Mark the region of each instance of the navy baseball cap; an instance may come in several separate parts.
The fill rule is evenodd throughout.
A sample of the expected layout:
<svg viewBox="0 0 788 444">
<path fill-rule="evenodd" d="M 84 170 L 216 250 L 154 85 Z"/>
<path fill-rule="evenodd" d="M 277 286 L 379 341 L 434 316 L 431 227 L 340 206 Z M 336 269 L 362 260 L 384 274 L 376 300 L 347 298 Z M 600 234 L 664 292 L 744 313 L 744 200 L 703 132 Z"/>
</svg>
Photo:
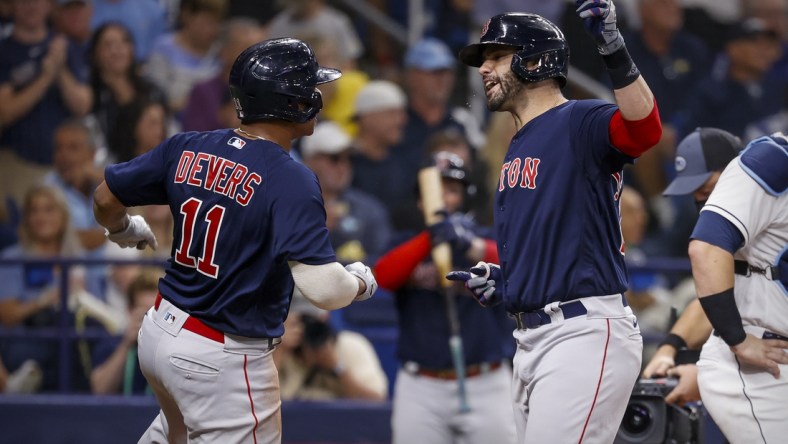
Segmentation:
<svg viewBox="0 0 788 444">
<path fill-rule="evenodd" d="M 742 143 L 740 139 L 727 131 L 715 128 L 702 127 L 697 129 L 680 141 L 678 145 L 675 160 L 675 166 L 676 176 L 662 194 L 667 196 L 692 194 L 706 182 L 714 171 L 719 171 L 725 168 L 730 161 L 737 157 L 742 148 Z"/>
<path fill-rule="evenodd" d="M 447 45 L 439 39 L 433 38 L 424 38 L 416 43 L 408 49 L 404 59 L 404 64 L 406 68 L 413 68 L 428 71 L 434 71 L 454 68 L 456 64 L 456 59 Z"/>
</svg>

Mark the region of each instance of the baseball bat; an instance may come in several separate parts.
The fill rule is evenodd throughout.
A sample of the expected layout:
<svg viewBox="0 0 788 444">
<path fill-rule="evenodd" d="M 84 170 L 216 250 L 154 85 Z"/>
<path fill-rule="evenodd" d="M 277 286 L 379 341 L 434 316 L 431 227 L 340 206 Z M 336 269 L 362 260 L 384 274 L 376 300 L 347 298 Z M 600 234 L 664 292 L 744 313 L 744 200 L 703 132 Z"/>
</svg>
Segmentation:
<svg viewBox="0 0 788 444">
<path fill-rule="evenodd" d="M 465 384 L 465 369 L 463 344 L 460 332 L 460 323 L 455 299 L 454 288 L 451 281 L 447 280 L 446 275 L 452 270 L 452 255 L 450 245 L 446 242 L 433 246 L 432 258 L 438 272 L 441 286 L 443 288 L 450 331 L 449 345 L 454 369 L 457 375 L 458 392 L 460 404 L 459 408 L 460 412 L 470 412 Z M 444 217 L 439 213 L 445 209 L 441 177 L 438 167 L 433 166 L 421 169 L 418 174 L 419 187 L 425 223 L 429 226 L 440 221 Z"/>
</svg>

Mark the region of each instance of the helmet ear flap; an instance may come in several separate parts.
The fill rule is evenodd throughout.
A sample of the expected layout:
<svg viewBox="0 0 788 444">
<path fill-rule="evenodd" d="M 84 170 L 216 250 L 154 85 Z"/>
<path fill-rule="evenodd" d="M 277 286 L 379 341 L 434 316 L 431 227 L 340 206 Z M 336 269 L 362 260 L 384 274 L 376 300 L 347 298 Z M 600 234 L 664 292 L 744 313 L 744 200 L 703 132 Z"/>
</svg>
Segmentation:
<svg viewBox="0 0 788 444">
<path fill-rule="evenodd" d="M 520 50 L 515 53 L 512 58 L 511 67 L 512 71 L 523 80 L 529 82 L 537 82 L 551 78 L 555 78 L 559 83 L 562 88 L 566 83 L 566 57 L 562 56 L 559 51 L 555 50 L 548 51 L 537 54 L 527 54 L 526 50 Z M 537 66 L 532 69 L 527 69 L 527 62 L 537 60 Z"/>
</svg>

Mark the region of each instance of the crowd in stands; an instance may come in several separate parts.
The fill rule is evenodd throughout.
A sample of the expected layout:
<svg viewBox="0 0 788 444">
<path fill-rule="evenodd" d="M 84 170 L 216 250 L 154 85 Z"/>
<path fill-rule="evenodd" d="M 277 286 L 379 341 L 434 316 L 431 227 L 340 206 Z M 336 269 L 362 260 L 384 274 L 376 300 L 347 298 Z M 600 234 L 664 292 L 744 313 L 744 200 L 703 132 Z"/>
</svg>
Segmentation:
<svg viewBox="0 0 788 444">
<path fill-rule="evenodd" d="M 230 68 L 240 51 L 265 38 L 295 36 L 311 44 L 321 65 L 341 68 L 343 77 L 321 89 L 325 106 L 314 134 L 295 143 L 291 155 L 314 171 L 321 183 L 331 240 L 340 262 L 378 263 L 383 300 L 393 300 L 389 328 L 412 329 L 399 344 L 424 345 L 409 335 L 427 327 L 414 315 L 424 310 L 446 322 L 429 271 L 428 247 L 442 237 L 426 228 L 418 202 L 417 172 L 437 154 L 455 156 L 465 172 L 461 203 L 453 210 L 491 240 L 492 206 L 502 160 L 515 129 L 508 114 L 489 115 L 482 102 L 481 82 L 457 61 L 456 55 L 492 14 L 516 10 L 536 12 L 559 24 L 570 43 L 572 68 L 608 87 L 609 80 L 574 11 L 574 2 L 535 0 L 428 1 L 422 38 L 405 45 L 340 2 L 325 0 L 0 0 L 0 260 L 0 388 L 0 392 L 51 392 L 60 389 L 59 344 L 22 333 L 31 329 L 56 327 L 62 324 L 61 310 L 68 310 L 71 332 L 100 331 L 99 336 L 74 337 L 70 388 L 74 391 L 125 395 L 149 393 L 136 362 L 136 333 L 142 316 L 156 295 L 157 268 L 135 264 L 134 260 L 167 260 L 172 252 L 172 216 L 167 206 L 137 208 L 157 235 L 158 251 L 122 250 L 108 243 L 92 212 L 92 194 L 108 164 L 126 161 L 156 147 L 163 139 L 180 131 L 202 131 L 239 126 L 226 82 Z M 629 53 L 655 93 L 665 131 L 658 145 L 626 171 L 621 207 L 627 261 L 636 266 L 659 257 L 686 258 L 688 238 L 698 214 L 690 197 L 661 195 L 673 175 L 676 143 L 699 126 L 718 127 L 747 140 L 788 128 L 788 0 L 617 0 Z M 288 320 L 286 337 L 277 351 L 284 399 L 326 399 L 344 397 L 384 400 L 390 396 L 390 380 L 412 355 L 431 354 L 429 350 L 400 349 L 399 363 L 378 355 L 365 335 L 344 330 L 340 317 L 307 308 L 298 300 Z M 641 272 L 631 274 L 627 296 L 646 333 L 663 333 L 670 327 L 671 307 L 681 310 L 694 296 L 684 274 Z M 407 2 L 368 1 L 395 22 L 408 27 Z M 46 261 L 60 258 L 108 260 L 107 264 L 56 264 Z M 481 322 L 508 322 L 503 312 L 476 313 Z M 570 82 L 563 92 L 572 100 L 588 94 Z M 400 277 L 392 257 L 413 262 Z M 501 347 L 487 360 L 512 352 Z M 420 245 L 421 256 L 407 248 Z"/>
</svg>

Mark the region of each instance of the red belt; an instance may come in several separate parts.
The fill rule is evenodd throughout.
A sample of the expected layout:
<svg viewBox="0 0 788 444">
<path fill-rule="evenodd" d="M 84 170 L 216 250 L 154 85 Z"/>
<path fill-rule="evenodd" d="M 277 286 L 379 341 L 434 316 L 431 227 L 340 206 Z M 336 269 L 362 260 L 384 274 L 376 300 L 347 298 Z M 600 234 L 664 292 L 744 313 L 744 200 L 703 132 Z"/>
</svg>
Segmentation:
<svg viewBox="0 0 788 444">
<path fill-rule="evenodd" d="M 457 372 L 453 369 L 439 369 L 441 370 L 419 368 L 414 372 L 416 375 L 447 380 L 457 380 Z M 499 361 L 497 362 L 467 365 L 465 375 L 467 377 L 473 377 L 496 370 L 501 367 L 502 363 Z"/>
<path fill-rule="evenodd" d="M 182 328 L 204 337 L 223 344 L 224 342 L 224 333 L 221 332 L 205 324 L 195 317 L 186 315 L 188 316 L 182 327 Z M 154 308 L 157 312 L 162 300 L 162 295 L 158 293 L 155 303 Z"/>
</svg>

